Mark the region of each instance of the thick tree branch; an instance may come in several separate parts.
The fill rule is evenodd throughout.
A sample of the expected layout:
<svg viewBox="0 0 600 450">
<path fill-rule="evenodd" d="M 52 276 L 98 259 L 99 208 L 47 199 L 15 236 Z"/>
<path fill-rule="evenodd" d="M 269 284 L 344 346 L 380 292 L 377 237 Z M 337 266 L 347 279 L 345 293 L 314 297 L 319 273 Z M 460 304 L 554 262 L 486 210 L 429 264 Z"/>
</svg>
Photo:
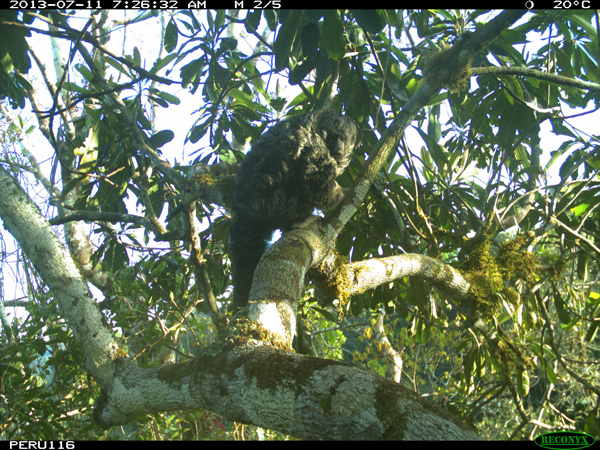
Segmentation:
<svg viewBox="0 0 600 450">
<path fill-rule="evenodd" d="M 419 440 L 480 439 L 478 435 L 438 406 L 423 399 L 415 393 L 399 384 L 373 373 L 334 361 L 304 356 L 266 347 L 259 341 L 249 340 L 246 345 L 238 345 L 220 352 L 216 347 L 206 350 L 191 362 L 150 369 L 132 369 L 105 391 L 95 410 L 94 417 L 104 427 L 127 423 L 140 414 L 187 409 L 209 409 L 230 420 L 253 424 L 304 439 L 372 439 Z"/>
<path fill-rule="evenodd" d="M 14 237 L 25 254 L 29 258 L 58 303 L 61 315 L 65 317 L 76 338 L 87 356 L 83 364 L 96 380 L 102 384 L 108 384 L 115 376 L 114 362 L 125 354 L 114 339 L 94 301 L 88 288 L 73 260 L 38 209 L 15 179 L 0 165 L 0 215 L 6 228 Z"/>
<path fill-rule="evenodd" d="M 349 295 L 355 295 L 383 284 L 405 277 L 419 277 L 453 298 L 460 299 L 468 298 L 470 286 L 469 282 L 454 268 L 435 259 L 421 254 L 404 254 L 388 257 L 354 262 L 346 265 L 345 270 L 350 288 Z"/>
</svg>

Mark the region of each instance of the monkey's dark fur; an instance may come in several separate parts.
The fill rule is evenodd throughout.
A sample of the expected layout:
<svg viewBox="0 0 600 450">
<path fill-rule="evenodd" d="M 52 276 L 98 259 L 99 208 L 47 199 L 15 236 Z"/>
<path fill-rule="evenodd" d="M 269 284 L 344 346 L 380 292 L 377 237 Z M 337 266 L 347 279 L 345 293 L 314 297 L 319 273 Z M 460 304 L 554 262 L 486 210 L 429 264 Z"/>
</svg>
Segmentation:
<svg viewBox="0 0 600 450">
<path fill-rule="evenodd" d="M 323 109 L 315 112 L 293 117 L 278 123 L 260 138 L 242 162 L 235 182 L 233 208 L 233 220 L 230 230 L 230 252 L 232 276 L 234 285 L 233 304 L 235 309 L 246 306 L 255 269 L 275 230 L 280 228 L 283 232 L 300 227 L 311 218 L 315 208 L 326 210 L 338 204 L 344 197 L 344 192 L 335 180 L 349 164 L 356 138 L 357 129 L 352 120 L 329 109 Z"/>
</svg>

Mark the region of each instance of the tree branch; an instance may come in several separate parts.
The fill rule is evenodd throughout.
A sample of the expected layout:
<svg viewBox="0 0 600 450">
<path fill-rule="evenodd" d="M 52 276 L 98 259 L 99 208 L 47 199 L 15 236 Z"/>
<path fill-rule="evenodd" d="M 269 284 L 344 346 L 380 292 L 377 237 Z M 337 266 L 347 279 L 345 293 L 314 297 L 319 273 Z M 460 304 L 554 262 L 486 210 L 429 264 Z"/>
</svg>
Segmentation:
<svg viewBox="0 0 600 450">
<path fill-rule="evenodd" d="M 345 266 L 347 282 L 350 286 L 349 295 L 355 295 L 383 284 L 405 277 L 418 277 L 428 282 L 449 296 L 456 299 L 468 299 L 470 284 L 456 269 L 433 258 L 419 254 L 403 254 L 388 257 L 350 263 Z"/>
<path fill-rule="evenodd" d="M 70 222 L 83 220 L 89 222 L 102 222 L 118 223 L 123 222 L 128 223 L 132 223 L 149 228 L 156 232 L 155 228 L 151 221 L 144 217 L 130 214 L 106 212 L 91 211 L 75 210 L 53 218 L 47 221 L 52 225 L 59 225 Z"/>
<path fill-rule="evenodd" d="M 469 71 L 469 75 L 475 76 L 484 75 L 518 75 L 536 78 L 547 82 L 559 85 L 577 88 L 577 89 L 586 90 L 594 92 L 600 92 L 600 84 L 579 80 L 524 67 L 483 67 L 471 68 Z"/>
<path fill-rule="evenodd" d="M 221 351 L 222 344 L 207 349 L 190 362 L 149 369 L 133 369 L 123 374 L 122 379 L 105 390 L 94 411 L 94 418 L 101 426 L 106 427 L 127 423 L 141 414 L 178 410 L 208 409 L 237 422 L 253 424 L 304 439 L 363 439 L 423 440 L 481 439 L 467 426 L 436 405 L 425 400 L 405 387 L 371 372 L 334 361 L 300 355 L 264 346 L 260 340 L 249 339 L 246 345 L 236 345 Z"/>
<path fill-rule="evenodd" d="M 64 247 L 36 206 L 18 183 L 4 168 L 0 165 L 0 215 L 6 228 L 18 242 L 20 247 L 36 269 L 58 303 L 61 315 L 65 317 L 70 328 L 86 355 L 83 365 L 101 385 L 109 384 L 114 378 L 116 371 L 114 361 L 122 357 L 124 353 L 105 324 L 104 318 L 94 303 L 94 299 L 68 251 Z"/>
</svg>

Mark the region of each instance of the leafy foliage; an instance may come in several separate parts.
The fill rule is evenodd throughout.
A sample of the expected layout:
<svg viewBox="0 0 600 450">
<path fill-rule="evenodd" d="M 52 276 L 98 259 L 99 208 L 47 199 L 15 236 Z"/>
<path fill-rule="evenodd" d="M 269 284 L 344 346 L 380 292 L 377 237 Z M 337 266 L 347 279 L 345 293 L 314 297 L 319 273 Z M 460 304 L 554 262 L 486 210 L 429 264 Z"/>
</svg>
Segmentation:
<svg viewBox="0 0 600 450">
<path fill-rule="evenodd" d="M 597 132 L 600 102 L 600 49 L 597 11 L 533 11 L 472 60 L 471 72 L 438 94 L 419 114 L 371 188 L 369 195 L 337 239 L 337 252 L 351 262 L 412 252 L 427 255 L 458 268 L 472 284 L 476 302 L 463 306 L 415 277 L 397 280 L 327 307 L 316 301 L 319 290 L 311 283 L 301 307 L 314 355 L 350 361 L 390 377 L 395 371 L 384 356 L 384 336 L 402 359 L 402 383 L 474 424 L 488 438 L 531 438 L 548 429 L 573 429 L 600 437 L 600 376 L 599 204 L 600 139 Z M 163 29 L 162 48 L 152 56 L 133 46 L 106 53 L 101 39 L 115 41 L 105 13 L 86 24 L 91 34 L 70 55 L 69 77 L 46 83 L 53 100 L 40 100 L 29 90 L 42 50 L 25 38 L 41 29 L 27 12 L 0 12 L 0 23 L 17 22 L 21 27 L 0 25 L 0 95 L 14 108 L 25 108 L 27 99 L 38 113 L 37 125 L 53 148 L 53 166 L 36 173 L 35 150 L 12 148 L 29 126 L 2 108 L 4 149 L 0 162 L 19 174 L 32 193 L 34 175 L 46 190 L 38 202 L 49 218 L 73 210 L 117 216 L 88 216 L 91 251 L 88 260 L 69 242 L 83 273 L 102 293 L 99 303 L 109 322 L 144 367 L 187 360 L 213 340 L 219 320 L 200 279 L 210 279 L 210 290 L 224 314 L 230 289 L 227 205 L 189 197 L 194 191 L 190 176 L 198 164 L 237 163 L 266 128 L 290 113 L 309 111 L 331 104 L 356 121 L 363 138 L 340 184 L 350 187 L 385 128 L 422 84 L 425 75 L 441 69 L 444 52 L 491 18 L 490 10 L 255 10 L 157 13 L 126 24 L 129 31 L 152 19 L 153 32 Z M 158 414 L 117 430 L 101 431 L 91 422 L 90 410 L 98 389 L 79 368 L 82 355 L 33 268 L 22 260 L 23 311 L 2 337 L 1 402 L 7 418 L 0 429 L 7 438 L 72 439 L 176 439 L 285 437 L 226 422 L 208 412 Z M 187 101 L 198 107 L 184 141 L 195 148 L 177 162 L 182 149 L 173 147 L 179 129 L 164 129 L 157 110 L 173 111 Z M 81 35 L 70 12 L 42 11 L 37 15 L 56 26 L 62 37 L 76 43 Z M 385 317 L 384 335 L 373 332 L 380 315 Z M 199 180 L 213 187 L 227 184 L 203 175 Z M 155 162 L 161 157 L 169 160 L 172 172 Z M 123 122 L 122 108 L 134 119 Z M 49 87 L 62 86 L 60 97 Z M 118 93 L 122 106 L 109 97 Z M 522 72 L 499 71 L 524 67 Z"/>
</svg>

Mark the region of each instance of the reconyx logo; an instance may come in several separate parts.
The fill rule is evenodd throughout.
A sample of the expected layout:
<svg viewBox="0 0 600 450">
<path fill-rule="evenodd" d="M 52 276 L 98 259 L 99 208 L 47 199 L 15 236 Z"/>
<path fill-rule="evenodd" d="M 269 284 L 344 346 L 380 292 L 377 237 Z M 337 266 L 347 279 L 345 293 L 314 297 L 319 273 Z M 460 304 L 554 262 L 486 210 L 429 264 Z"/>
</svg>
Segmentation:
<svg viewBox="0 0 600 450">
<path fill-rule="evenodd" d="M 554 432 L 537 436 L 534 440 L 535 443 L 540 446 L 549 449 L 582 449 L 590 446 L 594 444 L 595 440 L 593 437 L 584 433 L 574 432 Z"/>
</svg>

